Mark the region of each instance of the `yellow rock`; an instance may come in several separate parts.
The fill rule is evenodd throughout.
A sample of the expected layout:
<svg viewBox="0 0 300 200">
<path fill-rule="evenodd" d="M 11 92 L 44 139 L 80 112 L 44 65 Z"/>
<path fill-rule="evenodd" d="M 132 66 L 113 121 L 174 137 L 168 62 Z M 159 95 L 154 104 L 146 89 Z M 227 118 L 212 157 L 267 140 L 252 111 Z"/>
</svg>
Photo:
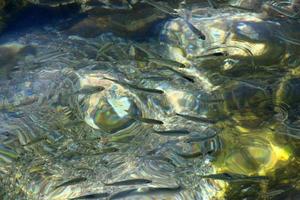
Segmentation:
<svg viewBox="0 0 300 200">
<path fill-rule="evenodd" d="M 214 164 L 217 172 L 227 172 L 238 173 L 246 175 L 267 175 L 272 172 L 276 169 L 285 165 L 291 156 L 291 152 L 284 146 L 279 145 L 275 142 L 275 138 L 272 132 L 265 128 L 266 129 L 250 130 L 242 129 L 242 132 L 238 131 L 234 133 L 224 131 L 221 136 L 225 144 L 224 148 Z"/>
</svg>

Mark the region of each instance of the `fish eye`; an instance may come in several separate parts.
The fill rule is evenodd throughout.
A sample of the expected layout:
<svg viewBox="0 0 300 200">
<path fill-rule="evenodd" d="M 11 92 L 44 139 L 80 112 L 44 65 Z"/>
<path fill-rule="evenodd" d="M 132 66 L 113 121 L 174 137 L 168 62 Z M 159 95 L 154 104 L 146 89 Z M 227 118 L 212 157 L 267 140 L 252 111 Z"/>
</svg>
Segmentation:
<svg viewBox="0 0 300 200">
<path fill-rule="evenodd" d="M 134 102 L 134 101 L 126 97 L 117 97 L 119 98 L 114 98 L 101 101 L 99 103 L 97 107 L 92 114 L 92 118 L 95 125 L 101 129 L 105 131 L 110 133 L 114 133 L 127 128 L 133 124 L 135 122 L 134 117 L 140 115 L 140 112 L 137 106 Z"/>
</svg>

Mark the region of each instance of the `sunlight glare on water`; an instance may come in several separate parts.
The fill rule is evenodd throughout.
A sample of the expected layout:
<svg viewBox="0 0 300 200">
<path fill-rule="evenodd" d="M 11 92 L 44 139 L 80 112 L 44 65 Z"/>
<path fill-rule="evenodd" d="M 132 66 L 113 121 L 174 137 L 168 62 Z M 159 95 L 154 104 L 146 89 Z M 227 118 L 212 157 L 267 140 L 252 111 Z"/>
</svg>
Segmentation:
<svg viewBox="0 0 300 200">
<path fill-rule="evenodd" d="M 206 1 L 184 0 L 130 0 L 22 0 L 18 1 L 0 0 L 0 199 L 10 200 L 121 199 L 145 199 L 212 200 L 219 199 L 238 200 L 243 199 L 284 200 L 300 198 L 299 155 L 300 123 L 300 60 L 299 56 L 300 36 L 300 4 L 298 0 L 286 1 L 210 0 Z"/>
</svg>

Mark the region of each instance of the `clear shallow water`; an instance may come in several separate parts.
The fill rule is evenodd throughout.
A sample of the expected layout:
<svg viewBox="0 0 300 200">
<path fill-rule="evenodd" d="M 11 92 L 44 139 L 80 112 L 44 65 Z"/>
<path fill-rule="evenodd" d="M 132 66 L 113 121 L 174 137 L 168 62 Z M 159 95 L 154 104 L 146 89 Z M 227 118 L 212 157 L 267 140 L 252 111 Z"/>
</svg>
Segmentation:
<svg viewBox="0 0 300 200">
<path fill-rule="evenodd" d="M 215 10 L 199 4 L 192 4 L 189 8 L 192 12 L 191 23 L 205 34 L 206 40 L 201 40 L 182 18 L 173 18 L 151 24 L 152 35 L 140 39 L 145 33 L 139 33 L 138 41 L 130 33 L 124 34 L 119 25 L 112 25 L 111 29 L 104 32 L 100 25 L 90 26 L 103 18 L 93 16 L 78 22 L 62 17 L 57 23 L 25 27 L 20 30 L 13 28 L 2 34 L 0 52 L 1 69 L 0 94 L 1 103 L 0 128 L 1 193 L 4 199 L 69 199 L 83 196 L 96 199 L 296 199 L 299 194 L 299 128 L 299 61 L 298 51 L 299 25 L 297 21 L 279 17 L 265 17 L 260 14 L 232 9 Z M 111 23 L 118 21 L 112 17 Z"/>
</svg>

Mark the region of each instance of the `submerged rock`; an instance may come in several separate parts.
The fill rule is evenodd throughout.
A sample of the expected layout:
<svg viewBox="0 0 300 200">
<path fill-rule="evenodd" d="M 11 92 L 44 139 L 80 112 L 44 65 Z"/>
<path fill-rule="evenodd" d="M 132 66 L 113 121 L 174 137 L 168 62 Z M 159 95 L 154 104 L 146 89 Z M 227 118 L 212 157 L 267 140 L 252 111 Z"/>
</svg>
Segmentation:
<svg viewBox="0 0 300 200">
<path fill-rule="evenodd" d="M 99 10 L 95 13 L 88 15 L 90 16 L 77 23 L 67 30 L 70 33 L 78 35 L 85 37 L 94 37 L 102 33 L 107 31 L 116 33 L 117 35 L 124 36 L 145 35 L 152 30 L 149 29 L 156 23 L 167 17 L 166 14 L 162 13 L 161 12 L 150 7 L 145 8 L 141 7 L 139 8 L 135 8 L 129 11 L 117 12 L 112 11 L 108 12 L 104 10 Z"/>
</svg>

